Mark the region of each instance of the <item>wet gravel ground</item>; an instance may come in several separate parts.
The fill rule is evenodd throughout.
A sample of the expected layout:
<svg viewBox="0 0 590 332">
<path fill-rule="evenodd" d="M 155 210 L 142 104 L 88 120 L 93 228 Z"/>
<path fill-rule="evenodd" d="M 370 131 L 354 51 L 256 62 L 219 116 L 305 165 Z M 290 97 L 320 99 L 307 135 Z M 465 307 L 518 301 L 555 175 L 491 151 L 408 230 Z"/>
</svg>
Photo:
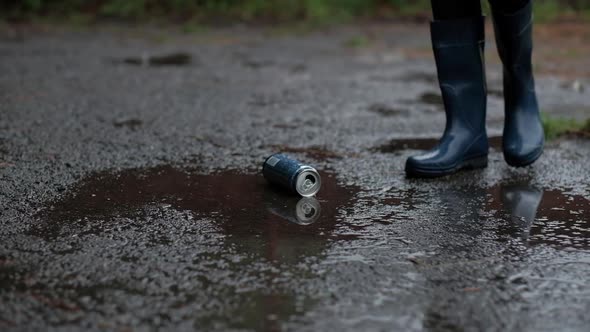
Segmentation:
<svg viewBox="0 0 590 332">
<path fill-rule="evenodd" d="M 570 137 L 551 142 L 535 166 L 516 170 L 505 165 L 499 146 L 503 119 L 500 69 L 491 37 L 487 53 L 489 89 L 488 132 L 493 139 L 489 168 L 432 180 L 405 179 L 403 168 L 406 157 L 428 147 L 442 131 L 444 119 L 425 25 L 391 25 L 364 27 L 343 27 L 301 35 L 265 29 L 226 28 L 188 35 L 166 30 L 106 27 L 83 30 L 2 31 L 0 43 L 0 329 L 5 330 L 315 330 L 451 330 L 586 331 L 590 323 L 590 141 Z M 308 220 L 297 217 L 303 202 L 268 186 L 258 172 L 264 157 L 282 150 L 321 169 L 324 184 Z M 537 76 L 539 97 L 544 113 L 581 119 L 590 116 L 589 77 Z M 371 35 L 368 45 L 353 47 L 359 35 Z"/>
</svg>

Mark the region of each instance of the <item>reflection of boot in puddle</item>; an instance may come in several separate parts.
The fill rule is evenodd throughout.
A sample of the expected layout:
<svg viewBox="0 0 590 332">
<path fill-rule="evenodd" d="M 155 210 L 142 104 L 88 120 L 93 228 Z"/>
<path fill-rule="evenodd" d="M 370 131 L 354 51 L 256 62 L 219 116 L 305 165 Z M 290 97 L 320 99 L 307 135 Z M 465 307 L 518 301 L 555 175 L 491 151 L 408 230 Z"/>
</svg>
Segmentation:
<svg viewBox="0 0 590 332">
<path fill-rule="evenodd" d="M 507 186 L 502 186 L 501 191 L 502 202 L 505 209 L 510 212 L 511 216 L 512 225 L 517 227 L 518 231 L 523 240 L 527 240 L 529 236 L 531 226 L 536 216 L 537 210 L 543 195 L 543 191 L 540 189 L 525 185 L 511 185 Z"/>
<path fill-rule="evenodd" d="M 289 199 L 273 201 L 272 204 L 269 204 L 268 208 L 271 213 L 296 224 L 303 225 L 308 225 L 314 223 L 320 217 L 321 211 L 321 206 L 318 200 L 312 197 L 305 197 L 298 199 Z"/>
</svg>

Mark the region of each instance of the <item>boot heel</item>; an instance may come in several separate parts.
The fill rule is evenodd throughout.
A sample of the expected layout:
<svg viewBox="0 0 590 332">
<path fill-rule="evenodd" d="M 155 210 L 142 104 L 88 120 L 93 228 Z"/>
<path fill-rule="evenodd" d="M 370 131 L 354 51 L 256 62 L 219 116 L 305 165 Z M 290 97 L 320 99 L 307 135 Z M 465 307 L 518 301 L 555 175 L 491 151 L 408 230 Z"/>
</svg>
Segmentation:
<svg viewBox="0 0 590 332">
<path fill-rule="evenodd" d="M 461 168 L 468 169 L 473 169 L 484 168 L 488 166 L 488 157 L 487 155 L 485 156 L 479 157 L 467 160 L 463 162 L 463 167 Z"/>
</svg>

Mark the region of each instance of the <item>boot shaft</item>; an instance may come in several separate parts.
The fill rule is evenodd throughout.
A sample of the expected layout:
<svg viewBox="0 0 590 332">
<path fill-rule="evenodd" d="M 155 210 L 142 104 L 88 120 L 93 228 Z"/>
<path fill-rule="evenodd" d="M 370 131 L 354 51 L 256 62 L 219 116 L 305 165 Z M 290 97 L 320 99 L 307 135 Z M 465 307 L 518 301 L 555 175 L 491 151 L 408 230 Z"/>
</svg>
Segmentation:
<svg viewBox="0 0 590 332">
<path fill-rule="evenodd" d="M 507 14 L 493 11 L 493 18 L 496 41 L 498 52 L 504 66 L 504 73 L 506 78 L 514 84 L 522 84 L 524 89 L 534 87 L 534 83 L 532 80 L 532 63 L 533 41 L 532 35 L 533 27 L 532 0 L 526 6 L 514 13 Z"/>
<path fill-rule="evenodd" d="M 431 24 L 431 35 L 438 76 L 447 118 L 446 132 L 458 129 L 465 129 L 485 132 L 486 104 L 487 100 L 484 59 L 484 21 L 483 17 L 456 20 L 434 21 Z"/>
<path fill-rule="evenodd" d="M 507 105 L 506 110 L 515 109 L 517 104 L 536 104 L 535 87 L 532 62 L 533 42 L 532 34 L 533 28 L 532 0 L 529 3 L 518 11 L 509 14 L 493 11 L 493 18 L 496 41 L 498 52 L 503 64 L 504 84 L 504 90 L 505 100 Z"/>
</svg>

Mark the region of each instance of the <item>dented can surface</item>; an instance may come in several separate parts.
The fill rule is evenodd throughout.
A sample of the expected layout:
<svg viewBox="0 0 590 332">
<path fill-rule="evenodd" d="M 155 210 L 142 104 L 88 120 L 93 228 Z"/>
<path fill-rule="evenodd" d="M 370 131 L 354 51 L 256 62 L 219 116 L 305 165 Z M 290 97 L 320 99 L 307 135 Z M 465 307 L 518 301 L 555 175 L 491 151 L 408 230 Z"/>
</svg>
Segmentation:
<svg viewBox="0 0 590 332">
<path fill-rule="evenodd" d="M 321 184 L 321 179 L 319 174 L 316 169 L 308 165 L 305 165 L 296 160 L 290 158 L 283 154 L 273 154 L 264 161 L 262 172 L 267 181 L 280 186 L 304 197 L 309 197 L 313 196 L 320 190 Z"/>
</svg>

